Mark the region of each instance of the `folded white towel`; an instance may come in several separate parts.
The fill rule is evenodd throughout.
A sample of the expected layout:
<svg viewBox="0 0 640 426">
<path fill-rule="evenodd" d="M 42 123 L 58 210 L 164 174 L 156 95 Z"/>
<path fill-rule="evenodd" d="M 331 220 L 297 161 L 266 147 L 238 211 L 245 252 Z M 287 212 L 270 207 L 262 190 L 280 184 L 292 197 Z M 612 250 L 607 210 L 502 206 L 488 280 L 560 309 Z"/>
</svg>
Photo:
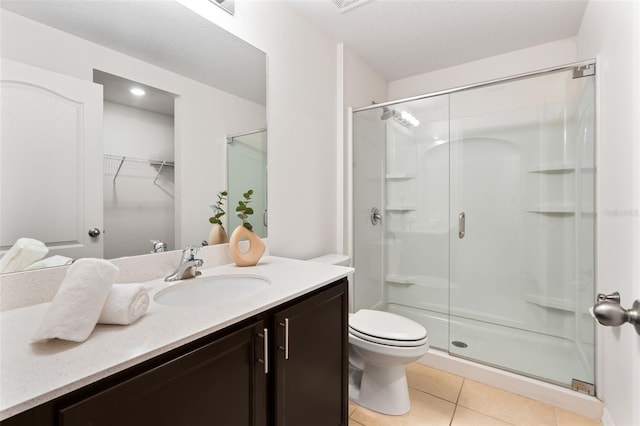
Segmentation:
<svg viewBox="0 0 640 426">
<path fill-rule="evenodd" d="M 150 301 L 148 292 L 149 287 L 138 284 L 114 284 L 110 291 L 97 323 L 107 324 L 129 325 L 147 313 Z"/>
<path fill-rule="evenodd" d="M 86 258 L 78 260 L 70 266 L 60 288 L 49 306 L 40 326 L 34 337 L 36 341 L 56 338 L 78 342 L 82 342 L 88 338 L 96 324 L 119 269 L 107 260 Z"/>
<path fill-rule="evenodd" d="M 33 263 L 40 260 L 48 253 L 48 249 L 44 243 L 38 240 L 30 238 L 19 238 L 4 256 L 0 260 L 0 273 L 5 273 L 21 271 Z"/>
<path fill-rule="evenodd" d="M 49 267 L 70 265 L 73 261 L 72 258 L 60 255 L 54 255 L 33 263 L 23 270 L 30 270 L 44 268 Z"/>
</svg>

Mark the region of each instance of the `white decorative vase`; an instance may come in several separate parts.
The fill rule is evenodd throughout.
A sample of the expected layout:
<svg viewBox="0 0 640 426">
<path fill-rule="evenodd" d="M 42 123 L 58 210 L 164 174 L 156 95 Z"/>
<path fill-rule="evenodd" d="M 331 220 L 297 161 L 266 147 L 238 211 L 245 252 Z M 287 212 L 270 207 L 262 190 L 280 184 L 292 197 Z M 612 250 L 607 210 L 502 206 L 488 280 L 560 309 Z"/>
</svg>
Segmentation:
<svg viewBox="0 0 640 426">
<path fill-rule="evenodd" d="M 233 232 L 230 238 L 229 243 L 230 256 L 237 266 L 252 266 L 256 265 L 266 250 L 264 243 L 257 234 L 240 225 Z M 249 243 L 249 248 L 244 252 L 240 250 L 239 245 L 241 238 L 246 238 Z"/>
<path fill-rule="evenodd" d="M 209 245 L 213 245 L 227 243 L 229 240 L 226 232 L 223 226 L 219 224 L 214 224 L 211 229 L 208 241 Z"/>
</svg>

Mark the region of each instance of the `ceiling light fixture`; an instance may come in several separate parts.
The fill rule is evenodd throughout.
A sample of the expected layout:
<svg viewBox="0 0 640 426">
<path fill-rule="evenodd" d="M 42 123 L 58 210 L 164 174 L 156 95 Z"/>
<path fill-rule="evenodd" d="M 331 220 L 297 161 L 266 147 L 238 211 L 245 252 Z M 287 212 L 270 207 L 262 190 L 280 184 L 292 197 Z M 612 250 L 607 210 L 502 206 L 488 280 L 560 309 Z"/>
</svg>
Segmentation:
<svg viewBox="0 0 640 426">
<path fill-rule="evenodd" d="M 358 6 L 360 6 L 372 0 L 333 0 L 333 2 L 338 9 L 340 13 L 344 13 Z"/>
<path fill-rule="evenodd" d="M 130 89 L 130 93 L 131 93 L 136 96 L 144 96 L 146 93 L 143 89 L 135 87 Z"/>
<path fill-rule="evenodd" d="M 396 121 L 406 127 L 415 127 L 419 126 L 420 122 L 419 120 L 409 113 L 405 111 L 400 112 L 394 111 L 393 118 Z"/>
</svg>

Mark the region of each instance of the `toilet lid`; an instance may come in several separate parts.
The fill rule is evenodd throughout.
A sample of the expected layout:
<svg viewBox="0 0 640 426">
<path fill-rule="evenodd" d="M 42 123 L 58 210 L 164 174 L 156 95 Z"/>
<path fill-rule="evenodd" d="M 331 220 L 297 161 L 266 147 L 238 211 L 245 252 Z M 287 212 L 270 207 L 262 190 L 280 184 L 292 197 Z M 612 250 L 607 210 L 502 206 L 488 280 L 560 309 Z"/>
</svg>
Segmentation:
<svg viewBox="0 0 640 426">
<path fill-rule="evenodd" d="M 366 338 L 371 337 L 380 342 L 389 341 L 388 344 L 393 345 L 395 341 L 402 346 L 401 342 L 412 342 L 416 343 L 423 340 L 427 337 L 427 332 L 423 326 L 411 320 L 395 314 L 382 311 L 368 310 L 363 309 L 357 312 L 349 318 L 349 326 L 352 332 L 360 337 Z"/>
</svg>

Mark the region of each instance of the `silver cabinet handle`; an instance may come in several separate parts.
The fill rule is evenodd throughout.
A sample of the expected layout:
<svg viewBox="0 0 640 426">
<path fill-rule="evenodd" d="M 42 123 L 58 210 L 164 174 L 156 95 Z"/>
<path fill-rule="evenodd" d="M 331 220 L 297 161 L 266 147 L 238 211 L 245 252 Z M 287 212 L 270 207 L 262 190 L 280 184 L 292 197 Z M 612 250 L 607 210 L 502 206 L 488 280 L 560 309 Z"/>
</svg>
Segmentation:
<svg viewBox="0 0 640 426">
<path fill-rule="evenodd" d="M 289 360 L 289 319 L 285 317 L 285 349 L 284 347 L 285 355 L 285 360 Z"/>
<path fill-rule="evenodd" d="M 259 334 L 259 336 L 263 338 L 263 359 L 258 359 L 259 362 L 264 363 L 264 374 L 268 374 L 269 370 L 268 361 L 268 330 L 269 329 L 265 328 L 263 330 L 263 334 Z"/>
<path fill-rule="evenodd" d="M 460 239 L 464 238 L 465 234 L 465 214 L 466 213 L 462 212 L 458 215 L 458 231 L 459 229 L 458 235 Z"/>
<path fill-rule="evenodd" d="M 265 337 L 264 342 L 264 351 L 265 369 L 265 373 L 266 375 L 269 371 L 268 354 L 269 345 L 268 340 L 268 329 L 264 327 L 264 333 Z"/>
<path fill-rule="evenodd" d="M 279 326 L 284 327 L 285 331 L 284 347 L 278 345 L 278 349 L 283 350 L 285 353 L 285 360 L 289 360 L 289 319 L 285 317 L 284 323 L 279 322 Z"/>
</svg>

